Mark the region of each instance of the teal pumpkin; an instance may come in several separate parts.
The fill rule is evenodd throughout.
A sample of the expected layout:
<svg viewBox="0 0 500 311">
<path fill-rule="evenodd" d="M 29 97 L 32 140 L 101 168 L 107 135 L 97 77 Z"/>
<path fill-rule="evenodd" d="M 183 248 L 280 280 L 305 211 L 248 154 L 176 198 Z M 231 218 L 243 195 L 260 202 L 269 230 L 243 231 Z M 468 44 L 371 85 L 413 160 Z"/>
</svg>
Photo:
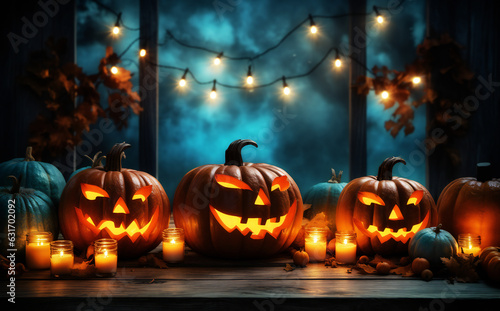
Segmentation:
<svg viewBox="0 0 500 311">
<path fill-rule="evenodd" d="M 336 224 L 336 208 L 338 199 L 343 189 L 348 183 L 341 183 L 342 172 L 341 170 L 337 176 L 334 169 L 332 169 L 332 178 L 326 182 L 318 183 L 308 190 L 303 199 L 304 205 L 310 204 L 310 207 L 304 213 L 304 218 L 312 219 L 317 214 L 322 212 L 326 214 L 327 219 L 334 229 Z"/>
<path fill-rule="evenodd" d="M 23 180 L 21 182 L 21 187 L 36 189 L 48 195 L 57 209 L 59 201 L 66 182 L 61 172 L 53 165 L 48 163 L 35 161 L 31 153 L 33 148 L 29 147 L 27 149 L 25 158 L 16 158 L 0 164 L 0 186 L 9 186 L 7 177 L 11 175 L 16 176 L 23 176 Z"/>
<path fill-rule="evenodd" d="M 457 254 L 458 246 L 454 237 L 448 232 L 440 228 L 443 226 L 440 224 L 436 227 L 426 228 L 417 232 L 410 241 L 409 246 L 409 253 L 410 257 L 415 258 L 419 257 L 427 259 L 433 266 L 437 266 L 441 264 L 441 257 L 445 257 L 449 258 Z"/>
<path fill-rule="evenodd" d="M 16 249 L 16 261 L 24 261 L 25 257 L 25 253 L 26 235 L 32 231 L 36 231 L 51 232 L 56 240 L 58 232 L 58 216 L 51 199 L 44 193 L 38 190 L 20 187 L 20 180 L 12 176 L 8 176 L 14 179 L 14 185 L 11 187 L 0 187 L 0 216 L 1 232 L 6 234 L 0 236 L 1 253 L 5 256 L 8 249 Z M 9 229 L 8 224 L 15 226 L 15 245 L 9 245 L 9 239 L 13 239 L 13 235 L 8 235 Z M 9 204 L 13 204 L 15 211 L 15 220 L 9 210 Z"/>
<path fill-rule="evenodd" d="M 91 162 L 92 163 L 91 166 L 82 167 L 82 168 L 76 170 L 72 173 L 68 179 L 69 180 L 70 179 L 77 174 L 82 171 L 91 168 L 95 168 L 103 166 L 102 164 L 102 160 L 106 158 L 106 156 L 99 156 L 102 152 L 103 151 L 99 151 L 93 156 L 95 157 L 91 158 L 87 155 L 84 155 L 84 157 L 88 158 Z"/>
</svg>

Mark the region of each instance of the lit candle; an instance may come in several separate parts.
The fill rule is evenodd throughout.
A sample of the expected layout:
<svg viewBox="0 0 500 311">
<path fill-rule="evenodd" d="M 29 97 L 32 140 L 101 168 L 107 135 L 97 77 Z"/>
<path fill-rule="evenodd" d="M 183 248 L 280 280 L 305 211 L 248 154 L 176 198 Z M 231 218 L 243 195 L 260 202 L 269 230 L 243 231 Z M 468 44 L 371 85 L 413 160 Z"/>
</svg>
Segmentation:
<svg viewBox="0 0 500 311">
<path fill-rule="evenodd" d="M 73 246 L 73 242 L 66 240 L 52 241 L 49 248 L 51 253 L 50 258 L 50 263 L 51 275 L 57 277 L 63 275 L 67 275 L 71 274 L 71 270 L 73 266 L 74 261 Z"/>
<path fill-rule="evenodd" d="M 458 244 L 461 252 L 462 250 L 464 254 L 473 254 L 473 256 L 479 256 L 481 249 L 480 244 L 481 246 L 481 236 L 469 233 L 468 233 L 466 234 L 459 234 L 458 239 Z"/>
<path fill-rule="evenodd" d="M 113 239 L 103 238 L 94 242 L 94 251 L 95 259 L 96 275 L 100 277 L 106 277 L 115 275 L 117 271 L 117 241 Z"/>
<path fill-rule="evenodd" d="M 50 243 L 52 240 L 52 233 L 48 232 L 31 232 L 27 235 L 26 248 L 26 262 L 27 266 L 31 269 L 50 269 Z"/>
<path fill-rule="evenodd" d="M 320 262 L 325 260 L 326 256 L 326 228 L 311 227 L 306 229 L 305 246 L 305 250 L 309 257 L 310 262 Z"/>
<path fill-rule="evenodd" d="M 185 246 L 184 237 L 184 233 L 182 228 L 168 228 L 163 231 L 163 258 L 165 262 L 173 263 L 182 262 L 184 258 L 184 244 Z"/>
<path fill-rule="evenodd" d="M 338 263 L 346 264 L 355 263 L 356 261 L 356 247 L 357 249 L 356 240 L 356 233 L 346 233 L 336 232 L 335 257 Z"/>
</svg>

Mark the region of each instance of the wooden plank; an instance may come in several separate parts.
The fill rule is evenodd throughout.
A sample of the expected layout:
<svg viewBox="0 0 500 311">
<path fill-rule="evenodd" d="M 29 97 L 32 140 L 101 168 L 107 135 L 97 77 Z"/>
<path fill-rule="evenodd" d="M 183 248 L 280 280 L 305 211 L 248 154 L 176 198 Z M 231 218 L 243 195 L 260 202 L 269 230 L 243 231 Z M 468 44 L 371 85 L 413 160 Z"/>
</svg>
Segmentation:
<svg viewBox="0 0 500 311">
<path fill-rule="evenodd" d="M 159 81 L 158 72 L 158 68 L 150 63 L 158 64 L 158 0 L 145 0 L 140 2 L 140 48 L 144 48 L 147 52 L 146 57 L 142 58 L 139 65 L 139 81 L 141 101 L 141 105 L 144 109 L 139 116 L 139 170 L 147 172 L 153 176 L 158 177 L 158 114 L 159 110 L 158 103 L 158 94 L 159 90 L 158 85 Z"/>
<path fill-rule="evenodd" d="M 349 17 L 350 41 L 350 56 L 353 60 L 350 62 L 349 81 L 350 79 L 349 102 L 349 155 L 350 159 L 349 164 L 349 172 L 351 180 L 362 176 L 366 176 L 367 164 L 366 122 L 366 96 L 357 94 L 357 88 L 353 86 L 359 76 L 366 76 L 366 44 L 361 34 L 366 34 L 365 19 L 365 15 L 355 15 Z M 349 3 L 350 13 L 362 13 L 366 11 L 366 0 L 351 0 Z"/>
</svg>

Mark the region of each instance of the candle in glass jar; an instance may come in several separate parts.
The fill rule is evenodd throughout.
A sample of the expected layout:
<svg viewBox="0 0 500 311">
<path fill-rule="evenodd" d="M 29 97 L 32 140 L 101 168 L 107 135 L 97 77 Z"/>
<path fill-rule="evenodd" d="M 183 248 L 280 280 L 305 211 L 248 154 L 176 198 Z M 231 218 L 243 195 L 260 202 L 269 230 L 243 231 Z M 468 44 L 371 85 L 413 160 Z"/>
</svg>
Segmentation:
<svg viewBox="0 0 500 311">
<path fill-rule="evenodd" d="M 114 276 L 117 270 L 117 241 L 113 239 L 105 238 L 94 241 L 94 253 L 95 259 L 96 275 L 101 277 Z"/>
<path fill-rule="evenodd" d="M 52 233 L 48 232 L 31 232 L 27 235 L 26 250 L 26 263 L 29 269 L 50 269 L 50 243 L 52 240 Z"/>
<path fill-rule="evenodd" d="M 481 246 L 481 237 L 478 235 L 477 235 L 469 233 L 465 234 L 459 234 L 458 239 L 458 244 L 461 252 L 463 250 L 464 255 L 465 254 L 473 254 L 473 256 L 479 256 L 481 249 L 480 244 Z"/>
<path fill-rule="evenodd" d="M 169 228 L 164 230 L 162 235 L 163 237 L 163 258 L 165 262 L 173 263 L 182 262 L 184 258 L 184 233 L 182 228 Z"/>
<path fill-rule="evenodd" d="M 52 241 L 50 247 L 51 251 L 50 260 L 50 265 L 51 275 L 57 277 L 63 275 L 67 275 L 71 274 L 71 270 L 73 266 L 74 260 L 73 247 L 73 243 L 68 240 L 59 240 L 57 241 Z"/>
<path fill-rule="evenodd" d="M 325 260 L 326 256 L 326 229 L 317 227 L 311 227 L 306 229 L 305 244 L 305 250 L 309 257 L 309 262 L 320 262 Z"/>
<path fill-rule="evenodd" d="M 356 263 L 356 247 L 357 249 L 356 240 L 356 233 L 348 233 L 336 232 L 335 254 L 335 258 L 338 263 L 347 264 Z"/>
</svg>

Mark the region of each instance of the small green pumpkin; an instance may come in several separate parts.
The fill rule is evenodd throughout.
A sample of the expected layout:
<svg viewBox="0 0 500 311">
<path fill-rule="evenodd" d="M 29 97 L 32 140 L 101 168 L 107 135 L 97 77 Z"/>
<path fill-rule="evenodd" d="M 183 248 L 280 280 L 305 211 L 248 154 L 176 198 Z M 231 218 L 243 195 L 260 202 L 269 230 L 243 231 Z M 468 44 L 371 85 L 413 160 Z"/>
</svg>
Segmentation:
<svg viewBox="0 0 500 311">
<path fill-rule="evenodd" d="M 86 166 L 78 169 L 73 172 L 68 179 L 69 180 L 70 179 L 77 174 L 82 171 L 91 168 L 95 168 L 103 166 L 102 164 L 102 160 L 106 158 L 106 156 L 101 156 L 99 155 L 103 152 L 101 151 L 97 151 L 99 152 L 95 153 L 93 158 L 89 157 L 88 155 L 84 155 L 84 157 L 88 158 L 91 162 L 92 163 L 91 166 Z"/>
<path fill-rule="evenodd" d="M 304 213 L 304 217 L 310 219 L 314 218 L 315 215 L 319 213 L 324 212 L 330 224 L 333 226 L 332 231 L 335 232 L 336 220 L 336 212 L 337 202 L 341 192 L 347 183 L 341 183 L 342 171 L 337 175 L 334 169 L 332 169 L 332 178 L 326 182 L 318 183 L 308 190 L 303 199 L 304 204 L 310 204 L 310 207 Z"/>
<path fill-rule="evenodd" d="M 440 224 L 436 227 L 426 228 L 418 231 L 410 241 L 409 246 L 409 253 L 410 257 L 415 258 L 419 257 L 427 259 L 433 266 L 437 266 L 441 264 L 441 257 L 445 257 L 449 258 L 456 255 L 458 250 L 458 244 L 454 237 L 448 232 L 440 228 L 443 226 Z"/>
<path fill-rule="evenodd" d="M 56 240 L 58 232 L 58 216 L 51 199 L 44 193 L 38 190 L 20 187 L 21 176 L 19 180 L 13 176 L 8 176 L 14 180 L 14 184 L 11 188 L 5 187 L 0 187 L 0 214 L 1 232 L 6 234 L 0 237 L 1 251 L 3 255 L 7 255 L 7 249 L 16 249 L 16 260 L 24 261 L 25 255 L 26 235 L 32 231 L 36 231 L 51 232 Z M 10 242 L 13 242 L 13 236 L 9 234 L 9 224 L 15 227 L 15 244 L 11 246 Z M 8 213 L 14 209 L 15 213 Z"/>
<path fill-rule="evenodd" d="M 16 158 L 0 164 L 0 186 L 8 187 L 9 185 L 7 177 L 11 175 L 16 176 L 23 176 L 21 187 L 36 189 L 48 195 L 56 208 L 58 207 L 60 198 L 66 182 L 61 172 L 53 165 L 48 163 L 36 161 L 32 155 L 32 148 L 28 147 L 26 151 L 26 158 Z"/>
</svg>

